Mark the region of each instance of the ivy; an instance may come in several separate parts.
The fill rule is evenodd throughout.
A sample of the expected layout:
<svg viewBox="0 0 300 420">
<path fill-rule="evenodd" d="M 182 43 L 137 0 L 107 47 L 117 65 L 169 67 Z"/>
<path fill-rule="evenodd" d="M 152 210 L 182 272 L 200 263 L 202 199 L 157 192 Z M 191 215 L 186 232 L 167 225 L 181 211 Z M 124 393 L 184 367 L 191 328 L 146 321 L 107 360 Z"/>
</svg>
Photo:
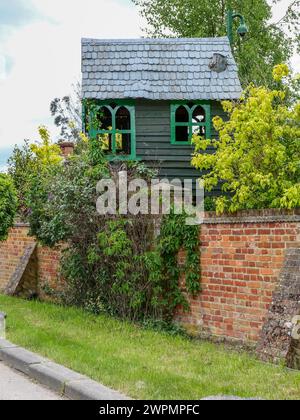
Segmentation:
<svg viewBox="0 0 300 420">
<path fill-rule="evenodd" d="M 99 114 L 101 110 L 102 106 L 100 105 L 98 101 L 91 99 L 83 99 L 83 107 L 85 115 L 84 114 L 85 125 L 85 129 L 88 133 L 92 128 L 101 130 L 101 118 L 99 118 Z"/>
<path fill-rule="evenodd" d="M 200 293 L 201 289 L 200 247 L 199 230 L 199 226 L 190 226 L 186 225 L 186 214 L 176 215 L 173 212 L 164 218 L 162 223 L 158 246 L 159 251 L 162 259 L 162 265 L 164 273 L 170 284 L 170 288 L 173 292 L 173 310 L 175 310 L 177 305 L 181 305 L 188 310 L 188 304 L 182 293 L 180 285 L 180 279 L 184 274 L 187 292 L 193 296 L 195 296 Z M 179 251 L 185 251 L 185 264 L 181 266 L 179 260 Z"/>
</svg>

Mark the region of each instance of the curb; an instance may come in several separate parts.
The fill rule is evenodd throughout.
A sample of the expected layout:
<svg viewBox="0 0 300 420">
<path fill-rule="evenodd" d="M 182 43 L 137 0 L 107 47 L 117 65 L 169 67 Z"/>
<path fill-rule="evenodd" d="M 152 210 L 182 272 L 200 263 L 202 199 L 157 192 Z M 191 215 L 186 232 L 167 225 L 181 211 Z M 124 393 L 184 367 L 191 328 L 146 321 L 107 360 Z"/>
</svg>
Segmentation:
<svg viewBox="0 0 300 420">
<path fill-rule="evenodd" d="M 113 401 L 131 400 L 130 398 L 116 391 L 112 390 L 85 376 L 75 372 L 27 350 L 11 343 L 5 340 L 0 339 L 0 361 L 12 368 L 23 373 L 25 375 L 64 397 L 74 400 Z"/>
</svg>

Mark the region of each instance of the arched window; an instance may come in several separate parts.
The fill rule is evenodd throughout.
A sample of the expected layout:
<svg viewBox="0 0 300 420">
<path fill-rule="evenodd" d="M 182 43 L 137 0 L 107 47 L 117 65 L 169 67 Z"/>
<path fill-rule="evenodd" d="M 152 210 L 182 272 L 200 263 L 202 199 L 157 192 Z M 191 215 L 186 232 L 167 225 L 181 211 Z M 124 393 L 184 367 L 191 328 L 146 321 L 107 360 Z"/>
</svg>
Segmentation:
<svg viewBox="0 0 300 420">
<path fill-rule="evenodd" d="M 127 155 L 131 155 L 131 140 L 132 134 L 128 132 L 124 134 L 124 130 L 131 131 L 131 121 L 129 109 L 123 106 L 117 109 L 116 116 L 116 129 L 119 131 L 116 135 L 116 148 L 118 154 L 123 153 Z"/>
<path fill-rule="evenodd" d="M 204 108 L 202 106 L 198 106 L 194 109 L 193 114 L 193 124 L 204 123 L 205 123 L 206 119 L 206 114 Z"/>
<path fill-rule="evenodd" d="M 184 106 L 179 106 L 176 111 L 176 121 L 182 123 L 187 122 L 188 124 L 189 120 L 189 114 L 188 109 Z"/>
<path fill-rule="evenodd" d="M 211 125 L 211 113 L 209 104 L 201 103 L 188 103 L 184 104 L 175 104 L 171 105 L 171 144 L 186 145 L 191 143 L 193 135 L 198 135 L 206 138 L 210 137 Z"/>
<path fill-rule="evenodd" d="M 176 125 L 176 138 L 180 139 L 184 142 L 188 142 L 189 140 L 189 127 L 188 122 L 189 124 L 189 114 L 188 109 L 184 106 L 179 106 L 176 111 L 176 122 L 181 124 L 183 125 Z"/>
<path fill-rule="evenodd" d="M 99 124 L 99 128 L 102 130 L 112 130 L 112 124 L 113 126 L 112 119 L 112 115 L 111 111 L 108 107 L 104 106 L 99 109 L 97 117 Z"/>
<path fill-rule="evenodd" d="M 130 130 L 131 124 L 130 117 L 130 113 L 128 109 L 125 107 L 123 106 L 119 108 L 118 109 L 116 113 L 116 128 L 119 130 Z"/>
<path fill-rule="evenodd" d="M 133 159 L 136 157 L 135 134 L 135 109 L 133 105 L 113 103 L 102 103 L 97 112 L 95 125 L 90 128 L 90 136 L 99 140 L 102 150 L 112 159 L 117 157 L 120 158 Z"/>
</svg>

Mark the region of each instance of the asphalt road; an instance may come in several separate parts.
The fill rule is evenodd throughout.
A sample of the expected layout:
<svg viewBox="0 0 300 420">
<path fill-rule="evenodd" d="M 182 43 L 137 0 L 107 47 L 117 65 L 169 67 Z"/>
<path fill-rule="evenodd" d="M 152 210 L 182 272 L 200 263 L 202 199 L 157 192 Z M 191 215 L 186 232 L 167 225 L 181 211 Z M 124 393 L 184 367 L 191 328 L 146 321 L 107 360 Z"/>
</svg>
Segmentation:
<svg viewBox="0 0 300 420">
<path fill-rule="evenodd" d="M 44 387 L 33 382 L 22 374 L 11 369 L 6 366 L 0 362 L 0 400 L 62 400 L 64 399 Z"/>
</svg>

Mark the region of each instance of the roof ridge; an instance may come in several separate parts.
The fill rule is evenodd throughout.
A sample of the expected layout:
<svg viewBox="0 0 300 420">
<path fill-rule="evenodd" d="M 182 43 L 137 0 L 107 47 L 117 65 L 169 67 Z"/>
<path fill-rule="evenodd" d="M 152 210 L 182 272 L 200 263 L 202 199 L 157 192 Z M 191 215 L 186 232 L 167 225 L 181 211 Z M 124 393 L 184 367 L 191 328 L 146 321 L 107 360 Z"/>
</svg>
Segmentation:
<svg viewBox="0 0 300 420">
<path fill-rule="evenodd" d="M 82 38 L 82 44 L 112 44 L 116 43 L 118 44 L 123 43 L 127 44 L 136 43 L 136 44 L 141 43 L 146 43 L 161 44 L 165 43 L 169 44 L 176 43 L 195 43 L 199 44 L 203 43 L 207 44 L 218 43 L 223 43 L 230 44 L 228 39 L 225 35 L 224 37 L 190 38 L 140 38 L 132 39 L 134 38 L 126 39 L 127 38 L 119 39 L 112 39 L 90 38 Z"/>
</svg>

